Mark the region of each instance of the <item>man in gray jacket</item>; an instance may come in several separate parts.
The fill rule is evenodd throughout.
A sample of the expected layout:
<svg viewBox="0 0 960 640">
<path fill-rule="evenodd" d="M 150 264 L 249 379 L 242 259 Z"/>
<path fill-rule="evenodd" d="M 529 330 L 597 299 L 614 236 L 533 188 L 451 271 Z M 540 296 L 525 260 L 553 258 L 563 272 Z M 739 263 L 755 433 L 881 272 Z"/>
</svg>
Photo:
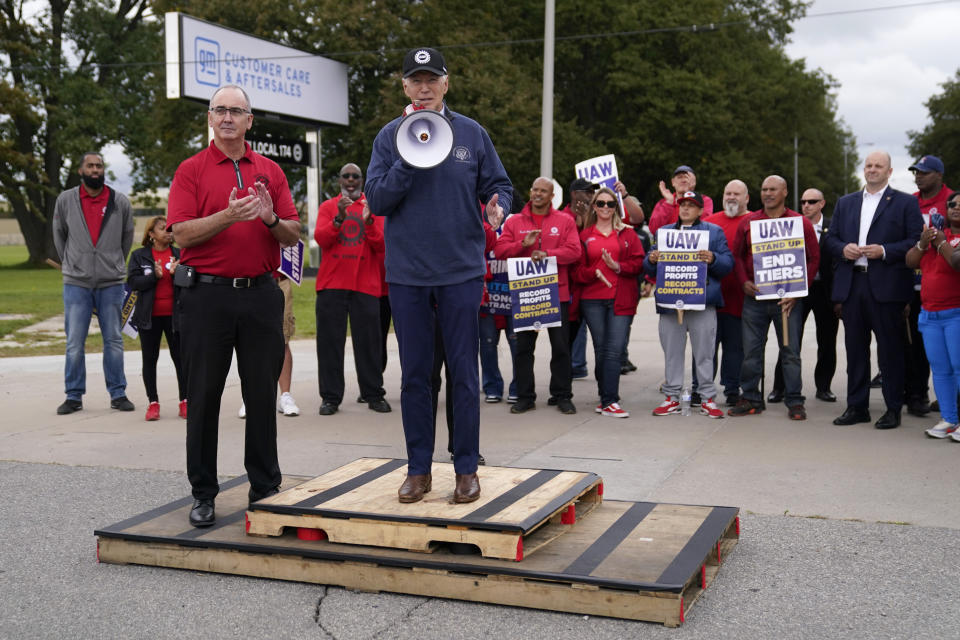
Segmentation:
<svg viewBox="0 0 960 640">
<path fill-rule="evenodd" d="M 60 193 L 55 205 L 53 225 L 54 242 L 62 265 L 66 339 L 65 384 L 66 400 L 56 409 L 59 415 L 69 414 L 82 409 L 82 397 L 86 390 L 85 352 L 84 348 L 92 314 L 96 312 L 103 340 L 103 366 L 106 385 L 111 398 L 110 408 L 132 412 L 135 408 L 125 395 L 126 380 L 124 373 L 121 309 L 124 297 L 125 262 L 132 243 L 134 227 L 131 206 L 127 197 L 104 184 L 104 167 L 102 155 L 94 151 L 83 154 L 79 171 L 83 184 Z"/>
</svg>

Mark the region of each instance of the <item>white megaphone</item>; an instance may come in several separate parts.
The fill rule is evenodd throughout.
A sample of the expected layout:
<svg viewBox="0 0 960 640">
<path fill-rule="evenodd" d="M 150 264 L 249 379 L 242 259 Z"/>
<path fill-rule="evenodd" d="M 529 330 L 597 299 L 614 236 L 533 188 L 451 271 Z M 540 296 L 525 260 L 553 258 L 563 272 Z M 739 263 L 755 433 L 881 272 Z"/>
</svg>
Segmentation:
<svg viewBox="0 0 960 640">
<path fill-rule="evenodd" d="M 395 146 L 402 159 L 409 165 L 421 169 L 432 168 L 442 163 L 450 155 L 453 145 L 453 131 L 451 123 L 442 113 L 430 109 L 418 108 L 410 104 L 404 111 L 404 115 L 395 133 Z"/>
</svg>

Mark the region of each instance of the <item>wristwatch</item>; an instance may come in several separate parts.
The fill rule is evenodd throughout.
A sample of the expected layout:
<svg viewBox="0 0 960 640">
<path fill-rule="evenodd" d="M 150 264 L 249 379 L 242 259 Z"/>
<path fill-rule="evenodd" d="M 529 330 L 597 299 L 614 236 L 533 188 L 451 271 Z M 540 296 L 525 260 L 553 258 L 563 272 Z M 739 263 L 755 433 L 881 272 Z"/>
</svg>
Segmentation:
<svg viewBox="0 0 960 640">
<path fill-rule="evenodd" d="M 273 228 L 279 224 L 280 220 L 279 216 L 274 211 L 274 217 L 275 215 L 273 222 L 268 224 L 269 223 L 264 222 L 264 224 L 268 229 L 272 229 Z"/>
</svg>

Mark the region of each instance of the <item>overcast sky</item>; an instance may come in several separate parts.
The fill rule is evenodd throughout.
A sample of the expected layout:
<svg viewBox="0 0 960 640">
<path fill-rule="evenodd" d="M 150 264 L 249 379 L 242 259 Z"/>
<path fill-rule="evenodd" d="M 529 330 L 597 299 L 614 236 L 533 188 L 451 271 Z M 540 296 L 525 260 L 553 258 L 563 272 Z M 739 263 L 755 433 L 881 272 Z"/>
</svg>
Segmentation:
<svg viewBox="0 0 960 640">
<path fill-rule="evenodd" d="M 869 0 L 816 0 L 808 10 L 808 17 L 795 23 L 791 41 L 786 50 L 790 58 L 806 58 L 808 68 L 821 68 L 840 83 L 836 91 L 838 113 L 856 137 L 861 161 L 871 150 L 882 149 L 891 153 L 894 171 L 891 186 L 911 193 L 917 189 L 907 168 L 918 159 L 907 156 L 908 130 L 921 130 L 929 121 L 924 102 L 942 91 L 941 84 L 953 77 L 960 66 L 960 37 L 960 1 L 911 3 Z M 871 10 L 843 15 L 817 15 L 858 10 Z M 957 167 L 946 167 L 947 175 L 957 175 Z M 856 173 L 862 176 L 862 162 Z M 892 6 L 903 7 L 880 10 Z"/>
<path fill-rule="evenodd" d="M 821 68 L 840 84 L 836 90 L 838 113 L 856 137 L 861 160 L 872 150 L 883 149 L 891 153 L 894 170 L 891 186 L 911 193 L 916 189 L 908 167 L 918 159 L 907 156 L 908 131 L 922 129 L 928 122 L 924 101 L 942 91 L 941 84 L 954 76 L 960 64 L 960 0 L 924 2 L 883 2 L 878 5 L 875 0 L 815 0 L 806 18 L 797 21 L 786 51 L 791 58 L 804 58 L 811 69 Z M 105 149 L 110 168 L 116 176 L 114 183 L 120 190 L 129 192 L 131 184 L 129 163 L 117 144 Z M 948 175 L 957 175 L 957 168 L 946 167 Z"/>
</svg>

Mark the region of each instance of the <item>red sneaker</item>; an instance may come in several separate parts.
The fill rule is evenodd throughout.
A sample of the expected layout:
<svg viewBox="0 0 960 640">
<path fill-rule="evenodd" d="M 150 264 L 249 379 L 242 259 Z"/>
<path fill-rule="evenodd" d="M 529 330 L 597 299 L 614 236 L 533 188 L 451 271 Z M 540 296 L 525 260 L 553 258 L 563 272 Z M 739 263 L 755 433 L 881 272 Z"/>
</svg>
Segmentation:
<svg viewBox="0 0 960 640">
<path fill-rule="evenodd" d="M 716 404 L 714 398 L 711 398 L 702 403 L 700 409 L 701 414 L 712 418 L 719 419 L 724 418 L 724 413 Z"/>
<path fill-rule="evenodd" d="M 665 416 L 676 413 L 679 413 L 680 409 L 680 405 L 679 398 L 670 396 L 668 395 L 663 403 L 653 410 L 652 414 L 655 416 Z"/>
<path fill-rule="evenodd" d="M 160 407 L 158 402 L 151 402 L 149 405 L 145 415 L 145 421 L 155 421 L 159 419 L 160 415 Z"/>
<path fill-rule="evenodd" d="M 605 417 L 620 418 L 625 418 L 629 417 L 629 413 L 620 407 L 618 403 L 615 402 L 603 407 L 601 415 Z"/>
<path fill-rule="evenodd" d="M 186 419 L 187 417 L 187 402 L 185 399 L 180 401 L 179 406 L 179 417 Z"/>
</svg>

